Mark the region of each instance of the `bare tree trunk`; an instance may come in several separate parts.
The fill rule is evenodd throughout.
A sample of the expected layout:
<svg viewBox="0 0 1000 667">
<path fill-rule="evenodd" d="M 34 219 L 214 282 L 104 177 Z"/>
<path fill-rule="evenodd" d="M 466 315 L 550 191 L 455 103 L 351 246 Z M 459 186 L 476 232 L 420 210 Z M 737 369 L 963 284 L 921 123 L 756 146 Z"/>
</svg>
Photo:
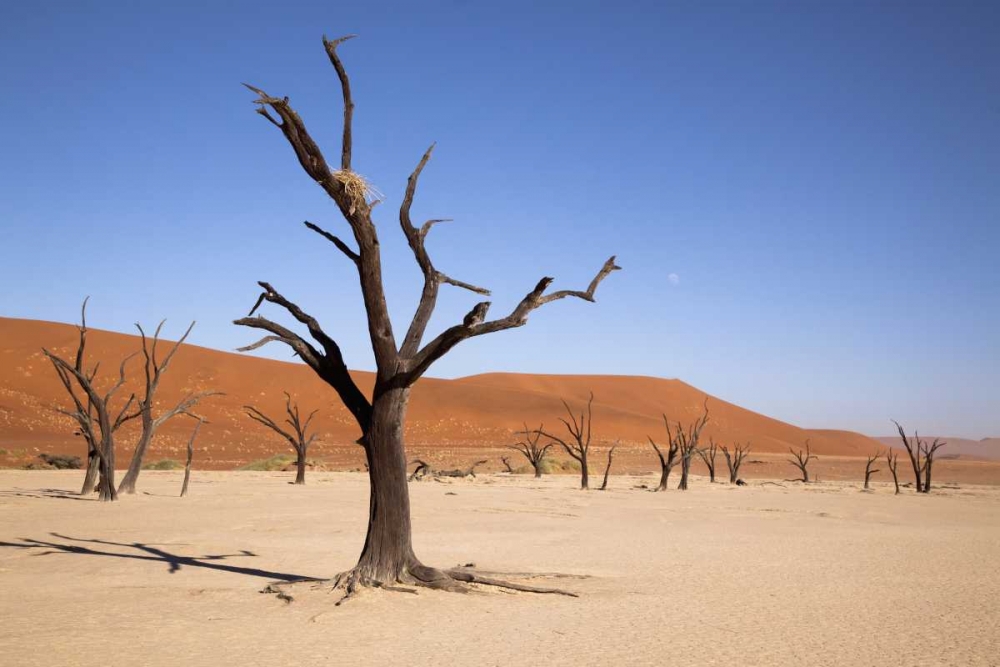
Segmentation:
<svg viewBox="0 0 1000 667">
<path fill-rule="evenodd" d="M 897 472 L 898 460 L 898 455 L 893 454 L 891 447 L 886 454 L 887 465 L 892 475 L 895 488 L 895 495 L 900 494 L 900 489 Z"/>
<path fill-rule="evenodd" d="M 589 490 L 589 476 L 588 463 L 586 454 L 584 454 L 580 460 L 581 468 L 581 490 Z"/>
<path fill-rule="evenodd" d="M 296 463 L 297 467 L 297 475 L 294 483 L 300 485 L 305 484 L 306 460 L 305 452 L 299 452 Z"/>
<path fill-rule="evenodd" d="M 118 490 L 118 494 L 135 494 L 136 484 L 145 457 L 145 453 L 152 438 L 153 432 L 150 426 L 152 418 L 148 411 L 143 411 L 141 417 L 143 424 L 143 431 L 137 444 L 128 468 L 120 483 Z"/>
<path fill-rule="evenodd" d="M 537 462 L 533 463 L 534 477 L 537 479 L 542 477 L 542 461 Z"/>
<path fill-rule="evenodd" d="M 118 499 L 118 495 L 115 485 L 114 477 L 115 473 L 115 454 L 113 444 L 111 446 L 103 447 L 103 455 L 99 466 L 100 476 L 98 485 L 99 495 L 99 500 L 104 501 L 114 501 Z"/>
<path fill-rule="evenodd" d="M 613 453 L 617 445 L 617 444 L 609 448 L 608 454 L 608 458 L 606 468 L 604 472 L 603 481 L 600 490 L 604 491 L 607 487 L 610 469 L 611 469 Z"/>
<path fill-rule="evenodd" d="M 100 458 L 92 443 L 88 443 L 88 453 L 86 474 L 80 494 L 84 496 L 88 496 L 93 493 L 96 487 L 100 465 Z"/>
<path fill-rule="evenodd" d="M 382 393 L 372 404 L 371 428 L 365 437 L 365 449 L 369 467 L 370 495 L 369 521 L 365 543 L 355 571 L 361 577 L 384 583 L 397 582 L 412 565 L 419 565 L 412 551 L 410 508 L 407 484 L 406 460 L 404 446 L 403 427 L 410 389 L 391 389 Z"/>
<path fill-rule="evenodd" d="M 681 458 L 681 479 L 677 490 L 688 490 L 688 481 L 690 466 L 690 454 Z"/>
<path fill-rule="evenodd" d="M 659 484 L 656 491 L 663 491 L 667 490 L 668 486 L 668 480 L 672 467 L 665 464 L 661 464 L 661 476 Z"/>
<path fill-rule="evenodd" d="M 180 497 L 185 497 L 187 493 L 190 477 L 191 468 L 193 457 L 193 445 L 201 425 L 204 421 L 203 419 L 199 419 L 195 426 L 191 436 L 187 444 L 187 455 L 185 467 L 185 471 L 183 481 Z"/>
</svg>

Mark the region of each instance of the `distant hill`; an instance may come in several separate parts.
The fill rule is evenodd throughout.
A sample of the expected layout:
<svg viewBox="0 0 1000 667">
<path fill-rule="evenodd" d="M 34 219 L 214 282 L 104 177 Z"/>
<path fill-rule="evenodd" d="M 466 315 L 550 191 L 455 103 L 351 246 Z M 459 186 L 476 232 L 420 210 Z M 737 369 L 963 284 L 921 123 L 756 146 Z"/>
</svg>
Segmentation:
<svg viewBox="0 0 1000 667">
<path fill-rule="evenodd" d="M 1000 461 L 1000 438 L 985 438 L 981 440 L 976 440 L 937 436 L 925 436 L 921 433 L 920 438 L 932 443 L 936 437 L 948 443 L 938 451 L 937 457 L 944 458 L 978 459 Z M 902 449 L 902 445 L 899 436 L 886 436 L 874 438 L 881 443 Z"/>
<path fill-rule="evenodd" d="M 562 398 L 579 410 L 594 391 L 594 444 L 616 440 L 648 447 L 646 437 L 665 438 L 661 412 L 686 424 L 697 417 L 707 396 L 712 419 L 704 434 L 724 443 L 751 441 L 755 452 L 784 453 L 809 439 L 816 454 L 858 456 L 878 449 L 878 441 L 850 431 L 809 430 L 773 419 L 711 396 L 679 380 L 626 376 L 579 375 L 569 376 L 493 373 L 450 380 L 423 378 L 413 389 L 407 433 L 408 445 L 447 449 L 506 445 L 523 423 L 561 428 Z M 206 467 L 227 468 L 281 450 L 283 445 L 244 415 L 241 406 L 248 403 L 278 416 L 283 408 L 283 391 L 288 390 L 306 410 L 320 409 L 316 419 L 323 446 L 356 448 L 357 427 L 332 390 L 303 365 L 190 346 L 180 349 L 160 388 L 160 400 L 165 404 L 176 402 L 184 392 L 217 389 L 226 395 L 206 401 L 198 410 L 209 419 L 200 436 L 199 464 Z M 41 348 L 73 354 L 78 333 L 73 325 L 0 317 L 0 448 L 80 454 L 83 448 L 68 419 L 54 412 L 52 406 L 67 406 L 67 398 Z M 102 362 L 102 378 L 109 383 L 121 359 L 140 348 L 136 336 L 90 329 L 87 359 Z M 192 423 L 177 418 L 164 427 L 155 450 L 178 452 L 185 442 Z M 130 380 L 123 394 L 139 389 L 139 359 L 132 361 Z M 370 393 L 373 383 L 372 373 L 354 372 L 361 390 Z M 119 440 L 124 451 L 130 446 L 133 436 L 125 430 Z"/>
</svg>

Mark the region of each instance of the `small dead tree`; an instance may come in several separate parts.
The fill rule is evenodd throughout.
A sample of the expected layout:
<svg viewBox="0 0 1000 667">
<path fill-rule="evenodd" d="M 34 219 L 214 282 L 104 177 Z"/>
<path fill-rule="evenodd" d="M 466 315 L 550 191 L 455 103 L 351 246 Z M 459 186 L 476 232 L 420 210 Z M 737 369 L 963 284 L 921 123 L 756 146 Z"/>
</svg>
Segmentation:
<svg viewBox="0 0 1000 667">
<path fill-rule="evenodd" d="M 194 448 L 194 443 L 201 426 L 205 421 L 203 418 L 198 418 L 192 433 L 187 444 L 187 454 L 183 482 L 180 494 L 180 497 L 186 497 L 189 484 Z"/>
<path fill-rule="evenodd" d="M 478 302 L 461 320 L 428 341 L 424 340 L 442 285 L 450 285 L 488 296 L 489 290 L 452 278 L 436 267 L 426 247 L 427 235 L 441 219 L 432 219 L 417 227 L 410 216 L 420 175 L 431 157 L 433 146 L 426 151 L 409 178 L 399 211 L 400 226 L 422 275 L 422 289 L 416 313 L 398 342 L 385 297 L 380 240 L 371 212 L 380 199 L 368 182 L 352 169 L 353 148 L 352 127 L 354 104 L 348 74 L 336 49 L 347 39 L 323 40 L 325 52 L 339 79 L 344 106 L 339 162 L 331 166 L 287 96 L 273 96 L 251 85 L 258 113 L 285 137 L 306 175 L 331 198 L 349 227 L 355 247 L 309 221 L 305 226 L 333 244 L 357 272 L 376 369 L 373 393 L 367 397 L 352 379 L 338 344 L 312 316 L 265 281 L 258 282 L 262 291 L 247 316 L 234 323 L 264 331 L 266 336 L 241 350 L 253 350 L 273 341 L 288 345 L 308 367 L 333 388 L 357 422 L 369 469 L 370 497 L 367 535 L 356 567 L 334 578 L 333 587 L 345 590 L 345 599 L 363 587 L 409 584 L 448 590 L 465 590 L 463 583 L 476 581 L 526 590 L 522 585 L 489 581 L 465 571 L 436 569 L 422 564 L 413 550 L 404 440 L 405 417 L 411 387 L 441 358 L 463 342 L 484 335 L 525 326 L 531 313 L 544 305 L 570 297 L 594 303 L 596 289 L 609 274 L 619 269 L 612 256 L 604 263 L 585 290 L 562 290 L 546 293 L 554 279 L 545 276 L 505 315 L 488 320 L 489 301 Z M 311 341 L 279 323 L 255 314 L 264 302 L 278 306 L 307 328 Z"/>
<path fill-rule="evenodd" d="M 486 459 L 477 461 L 467 468 L 463 469 L 455 469 L 438 471 L 431 473 L 434 477 L 441 477 L 464 478 L 469 477 L 476 478 L 475 472 L 475 468 L 488 462 Z"/>
<path fill-rule="evenodd" d="M 284 422 L 291 426 L 291 431 L 286 430 L 273 420 L 254 407 L 247 405 L 243 406 L 246 411 L 247 416 L 276 432 L 288 441 L 296 453 L 296 466 L 297 472 L 294 484 L 305 484 L 305 474 L 308 449 L 318 434 L 308 432 L 310 424 L 318 410 L 314 410 L 303 422 L 301 418 L 298 403 L 293 405 L 289 392 L 284 392 L 286 399 L 286 411 L 287 417 Z"/>
<path fill-rule="evenodd" d="M 505 456 L 501 456 L 501 461 L 505 468 L 505 472 L 513 474 L 514 470 L 510 463 L 509 457 Z"/>
<path fill-rule="evenodd" d="M 678 450 L 681 466 L 681 479 L 678 486 L 678 490 L 687 490 L 690 467 L 692 458 L 699 450 L 698 446 L 701 433 L 709 419 L 708 401 L 706 397 L 703 415 L 689 426 L 686 432 L 678 421 L 676 437 L 678 441 Z"/>
<path fill-rule="evenodd" d="M 729 483 L 736 484 L 739 478 L 739 469 L 743 461 L 750 452 L 751 448 L 750 444 L 743 446 L 736 442 L 732 453 L 726 446 L 722 446 L 721 449 L 725 458 L 729 475 Z"/>
<path fill-rule="evenodd" d="M 196 323 L 192 322 L 182 336 L 173 346 L 162 360 L 157 359 L 157 351 L 160 333 L 166 320 L 162 320 L 157 327 L 150 345 L 141 324 L 135 323 L 141 337 L 142 351 L 145 362 L 144 370 L 145 380 L 143 396 L 138 402 L 138 407 L 142 428 L 128 468 L 120 483 L 118 493 L 134 494 L 148 448 L 160 427 L 175 416 L 184 415 L 194 418 L 190 411 L 204 398 L 220 394 L 215 391 L 189 393 L 173 407 L 154 417 L 153 413 L 160 381 L 167 370 L 175 354 L 190 334 Z"/>
<path fill-rule="evenodd" d="M 864 483 L 864 490 L 870 490 L 870 477 L 875 473 L 879 472 L 881 470 L 872 468 L 873 464 L 881 457 L 881 453 L 877 452 L 869 457 L 867 457 L 865 470 Z"/>
<path fill-rule="evenodd" d="M 581 490 L 589 489 L 588 455 L 591 439 L 593 391 L 590 395 L 587 405 L 586 412 L 581 411 L 578 419 L 569 404 L 564 400 L 562 402 L 569 416 L 569 420 L 560 418 L 572 438 L 565 440 L 540 429 L 535 432 L 539 435 L 543 435 L 561 446 L 581 467 Z"/>
<path fill-rule="evenodd" d="M 543 463 L 549 450 L 556 442 L 551 442 L 543 446 L 539 446 L 539 442 L 542 436 L 543 424 L 534 430 L 530 430 L 525 422 L 524 430 L 518 433 L 523 435 L 524 439 L 512 445 L 508 445 L 507 448 L 518 452 L 525 456 L 533 469 L 535 478 L 541 478 L 543 473 Z"/>
<path fill-rule="evenodd" d="M 417 466 L 407 479 L 408 482 L 421 479 L 432 472 L 431 466 L 426 462 L 420 459 L 416 459 L 410 463 L 412 464 L 416 462 Z"/>
<path fill-rule="evenodd" d="M 671 428 L 667 417 L 664 413 L 662 416 L 668 435 L 668 449 L 666 457 L 655 441 L 647 434 L 647 438 L 658 456 L 661 466 L 661 475 L 659 484 L 654 491 L 665 491 L 668 487 L 668 479 L 671 471 L 678 461 L 679 444 L 672 434 Z"/>
<path fill-rule="evenodd" d="M 798 468 L 802 476 L 802 480 L 789 480 L 792 481 L 800 481 L 804 483 L 809 483 L 810 479 L 807 467 L 810 460 L 818 458 L 816 455 L 811 455 L 809 441 L 808 438 L 805 443 L 805 453 L 801 449 L 797 452 L 789 448 L 793 458 L 788 461 Z"/>
<path fill-rule="evenodd" d="M 608 451 L 607 456 L 607 463 L 606 468 L 604 472 L 603 481 L 601 486 L 599 490 L 606 490 L 608 482 L 612 461 L 613 454 L 615 450 L 619 443 L 615 442 Z"/>
<path fill-rule="evenodd" d="M 892 475 L 895 489 L 895 495 L 900 494 L 900 487 L 898 477 L 898 454 L 894 453 L 891 448 L 886 453 L 887 466 Z"/>
<path fill-rule="evenodd" d="M 917 492 L 930 493 L 932 467 L 936 451 L 947 443 L 938 439 L 930 443 L 920 439 L 917 432 L 912 440 L 906 436 L 904 428 L 896 421 L 892 420 L 896 427 L 909 457 L 915 478 L 915 484 Z"/>
<path fill-rule="evenodd" d="M 73 405 L 73 409 L 56 408 L 58 412 L 74 419 L 88 445 L 88 467 L 81 494 L 90 494 L 93 490 L 95 476 L 99 477 L 98 488 L 100 501 L 115 501 L 118 497 L 114 482 L 115 464 L 115 452 L 114 433 L 125 423 L 139 416 L 137 411 L 129 411 L 134 406 L 135 396 L 131 395 L 120 410 L 114 411 L 110 406 L 115 395 L 125 383 L 125 370 L 127 362 L 136 355 L 129 355 L 120 363 L 118 380 L 102 396 L 94 386 L 100 363 L 87 370 L 85 366 L 86 339 L 88 330 L 86 324 L 86 308 L 89 297 L 83 303 L 81 310 L 81 324 L 78 328 L 78 344 L 75 359 L 72 364 L 47 349 L 43 348 L 43 352 L 52 364 Z"/>
<path fill-rule="evenodd" d="M 710 483 L 715 483 L 716 467 L 716 458 L 719 448 L 713 437 L 709 439 L 709 448 L 701 448 L 697 450 L 699 456 L 705 464 L 708 470 L 710 478 Z"/>
</svg>

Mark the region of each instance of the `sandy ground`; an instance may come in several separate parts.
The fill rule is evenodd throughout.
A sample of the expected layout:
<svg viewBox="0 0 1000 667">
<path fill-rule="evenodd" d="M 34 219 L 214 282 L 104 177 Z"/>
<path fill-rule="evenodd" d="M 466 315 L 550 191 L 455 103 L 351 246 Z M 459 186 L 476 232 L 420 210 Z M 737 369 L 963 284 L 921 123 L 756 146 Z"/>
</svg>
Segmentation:
<svg viewBox="0 0 1000 667">
<path fill-rule="evenodd" d="M 999 665 L 1000 656 L 1000 489 L 965 485 L 919 497 L 910 490 L 897 498 L 882 484 L 871 494 L 847 484 L 731 487 L 696 478 L 690 491 L 654 494 L 632 488 L 654 477 L 613 477 L 608 492 L 579 492 L 569 475 L 536 480 L 495 475 L 451 483 L 412 483 L 416 553 L 428 564 L 450 566 L 473 561 L 480 570 L 571 575 L 518 580 L 570 589 L 580 598 L 481 590 L 467 596 L 422 590 L 417 594 L 374 591 L 335 608 L 336 593 L 303 590 L 290 605 L 258 591 L 270 581 L 302 576 L 325 577 L 352 566 L 364 537 L 368 486 L 363 474 L 316 473 L 305 487 L 293 487 L 281 473 L 196 473 L 189 498 L 178 499 L 179 473 L 144 472 L 142 494 L 113 505 L 75 498 L 80 472 L 0 471 L 0 663 L 14 665 L 484 665 Z"/>
</svg>

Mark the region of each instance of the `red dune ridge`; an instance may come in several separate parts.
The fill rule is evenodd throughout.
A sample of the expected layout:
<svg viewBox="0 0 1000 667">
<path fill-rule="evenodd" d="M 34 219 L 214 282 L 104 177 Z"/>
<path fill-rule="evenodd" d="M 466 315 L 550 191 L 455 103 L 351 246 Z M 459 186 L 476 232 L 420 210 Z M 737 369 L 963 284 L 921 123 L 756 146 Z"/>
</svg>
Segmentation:
<svg viewBox="0 0 1000 667">
<path fill-rule="evenodd" d="M 491 373 L 454 379 L 423 378 L 414 388 L 407 423 L 407 445 L 424 451 L 498 448 L 511 443 L 524 422 L 533 427 L 544 422 L 551 428 L 562 428 L 557 419 L 565 414 L 561 399 L 582 410 L 591 390 L 594 394 L 594 446 L 620 441 L 623 447 L 648 447 L 647 434 L 660 442 L 665 436 L 661 413 L 686 424 L 698 416 L 707 397 L 712 418 L 703 435 L 724 444 L 751 441 L 755 452 L 784 453 L 809 441 L 814 454 L 858 457 L 878 449 L 877 441 L 854 432 L 804 429 L 753 412 L 711 396 L 679 380 L 632 376 Z M 303 365 L 184 345 L 162 383 L 158 399 L 162 406 L 172 405 L 186 392 L 214 389 L 226 394 L 205 400 L 198 410 L 209 420 L 199 435 L 197 461 L 200 467 L 227 468 L 284 450 L 280 442 L 245 416 L 241 406 L 248 403 L 276 416 L 282 413 L 286 390 L 308 411 L 320 409 L 314 423 L 320 434 L 314 452 L 319 457 L 336 451 L 361 465 L 361 450 L 353 444 L 359 434 L 355 423 L 334 392 Z M 41 347 L 70 356 L 76 351 L 77 331 L 73 325 L 0 317 L 0 448 L 25 452 L 81 453 L 82 441 L 73 435 L 73 423 L 52 409 L 69 403 Z M 137 336 L 91 329 L 88 338 L 88 363 L 102 362 L 103 382 L 110 383 L 120 360 L 140 348 Z M 181 451 L 192 425 L 189 419 L 176 418 L 162 428 L 149 456 L 153 459 Z M 140 364 L 134 359 L 120 400 L 139 390 Z M 362 391 L 371 392 L 373 373 L 352 372 Z M 117 441 L 126 452 L 134 436 L 124 428 Z"/>
</svg>

